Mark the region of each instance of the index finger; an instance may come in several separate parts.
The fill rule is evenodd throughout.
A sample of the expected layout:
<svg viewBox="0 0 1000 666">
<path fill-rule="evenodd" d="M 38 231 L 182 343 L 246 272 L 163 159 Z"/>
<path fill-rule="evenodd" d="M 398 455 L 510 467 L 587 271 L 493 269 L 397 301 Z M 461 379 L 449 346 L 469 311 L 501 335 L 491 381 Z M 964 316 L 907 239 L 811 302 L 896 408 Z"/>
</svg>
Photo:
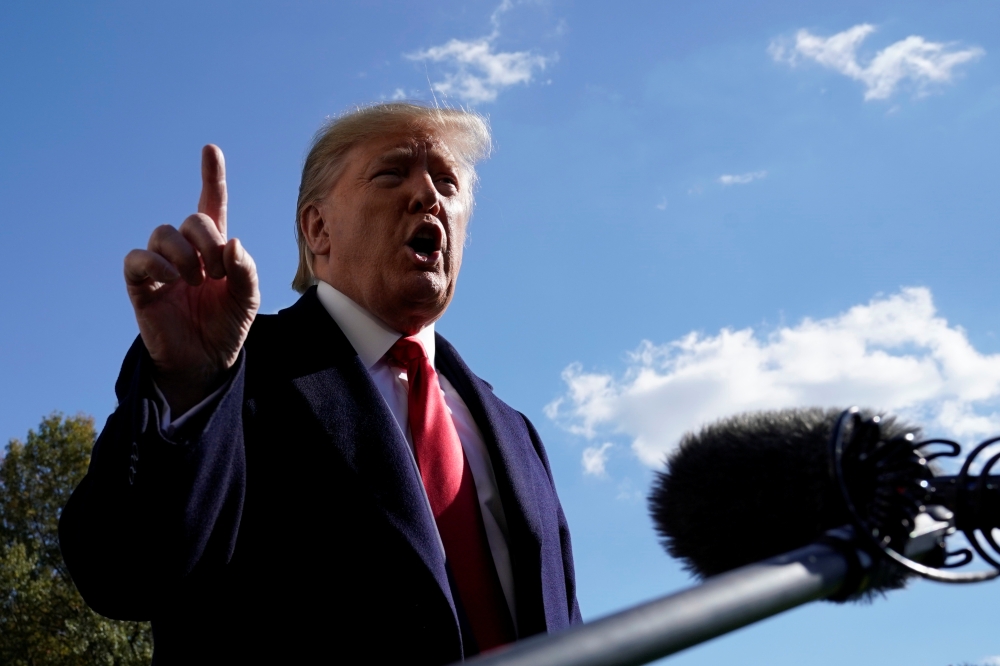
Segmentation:
<svg viewBox="0 0 1000 666">
<path fill-rule="evenodd" d="M 227 190 L 225 176 L 225 163 L 223 153 L 218 146 L 211 144 L 204 146 L 202 152 L 202 188 L 198 206 L 198 212 L 209 216 L 215 223 L 223 237 L 227 238 Z"/>
</svg>

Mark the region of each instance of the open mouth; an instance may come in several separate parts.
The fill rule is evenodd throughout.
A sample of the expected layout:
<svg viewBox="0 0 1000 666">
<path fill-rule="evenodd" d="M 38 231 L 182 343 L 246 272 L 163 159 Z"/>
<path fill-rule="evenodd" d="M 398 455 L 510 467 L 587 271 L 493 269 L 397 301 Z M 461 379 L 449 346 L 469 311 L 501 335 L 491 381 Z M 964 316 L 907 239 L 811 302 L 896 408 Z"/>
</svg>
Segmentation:
<svg viewBox="0 0 1000 666">
<path fill-rule="evenodd" d="M 410 247 L 419 254 L 428 255 L 437 250 L 435 238 L 416 237 L 409 242 L 408 245 Z"/>
<path fill-rule="evenodd" d="M 435 258 L 434 254 L 440 251 L 442 247 L 442 233 L 439 226 L 432 224 L 422 224 L 406 244 L 410 248 L 411 248 L 420 260 L 427 261 Z"/>
</svg>

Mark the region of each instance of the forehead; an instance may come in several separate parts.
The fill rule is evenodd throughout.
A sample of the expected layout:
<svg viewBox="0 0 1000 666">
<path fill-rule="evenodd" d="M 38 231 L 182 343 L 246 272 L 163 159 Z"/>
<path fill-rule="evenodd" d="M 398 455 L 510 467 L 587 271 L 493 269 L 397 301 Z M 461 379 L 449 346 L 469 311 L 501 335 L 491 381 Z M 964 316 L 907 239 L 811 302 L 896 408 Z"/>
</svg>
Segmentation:
<svg viewBox="0 0 1000 666">
<path fill-rule="evenodd" d="M 451 146 L 454 142 L 454 138 L 449 132 L 430 128 L 402 128 L 383 133 L 359 142 L 348 152 L 348 161 L 358 168 L 364 168 L 386 162 L 410 162 L 424 158 L 447 166 L 460 167 L 460 161 Z"/>
</svg>

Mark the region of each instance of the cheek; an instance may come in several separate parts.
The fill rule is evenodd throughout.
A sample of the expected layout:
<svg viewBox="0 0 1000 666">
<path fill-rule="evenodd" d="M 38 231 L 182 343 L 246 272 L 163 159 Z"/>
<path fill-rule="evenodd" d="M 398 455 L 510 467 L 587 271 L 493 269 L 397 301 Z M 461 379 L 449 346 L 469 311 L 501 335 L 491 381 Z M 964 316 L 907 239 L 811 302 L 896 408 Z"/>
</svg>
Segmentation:
<svg viewBox="0 0 1000 666">
<path fill-rule="evenodd" d="M 361 227 L 357 231 L 358 236 L 367 247 L 367 251 L 373 254 L 381 254 L 391 248 L 396 248 L 399 244 L 399 232 L 397 216 L 393 215 L 393 207 L 382 205 L 380 206 L 371 206 L 366 210 Z"/>
<path fill-rule="evenodd" d="M 454 236 L 456 241 L 453 247 L 448 253 L 448 265 L 451 273 L 455 276 L 458 272 L 462 263 L 465 243 L 465 229 L 464 228 Z"/>
<path fill-rule="evenodd" d="M 455 241 L 455 248 L 460 256 L 465 242 L 470 214 L 469 206 L 465 204 L 457 205 L 448 209 L 448 218 L 453 221 L 450 225 L 450 234 Z"/>
</svg>

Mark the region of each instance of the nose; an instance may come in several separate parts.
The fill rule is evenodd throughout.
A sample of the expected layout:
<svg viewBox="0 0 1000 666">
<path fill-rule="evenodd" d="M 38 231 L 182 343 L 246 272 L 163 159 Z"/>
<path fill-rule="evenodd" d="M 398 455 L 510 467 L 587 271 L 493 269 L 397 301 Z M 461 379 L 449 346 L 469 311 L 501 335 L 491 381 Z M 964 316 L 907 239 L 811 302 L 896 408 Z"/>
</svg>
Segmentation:
<svg viewBox="0 0 1000 666">
<path fill-rule="evenodd" d="M 412 214 L 424 213 L 425 214 L 436 215 L 440 212 L 441 206 L 439 195 L 430 173 L 423 171 L 413 175 L 414 181 L 413 189 L 408 206 L 408 212 Z"/>
</svg>

